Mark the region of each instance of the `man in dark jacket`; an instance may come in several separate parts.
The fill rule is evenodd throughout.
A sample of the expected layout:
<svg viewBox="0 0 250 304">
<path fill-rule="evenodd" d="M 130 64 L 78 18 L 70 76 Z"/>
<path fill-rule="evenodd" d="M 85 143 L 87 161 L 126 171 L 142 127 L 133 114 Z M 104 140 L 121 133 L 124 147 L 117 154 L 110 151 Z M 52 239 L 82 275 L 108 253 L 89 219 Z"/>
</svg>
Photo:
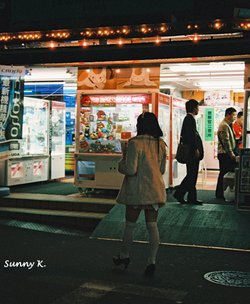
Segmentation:
<svg viewBox="0 0 250 304">
<path fill-rule="evenodd" d="M 202 141 L 200 136 L 197 130 L 196 125 L 195 117 L 199 111 L 199 105 L 198 101 L 192 99 L 187 101 L 185 105 L 187 114 L 184 119 L 181 132 L 181 135 L 183 143 L 188 145 L 190 153 L 189 155 L 189 159 L 186 165 L 187 172 L 185 177 L 181 183 L 177 188 L 174 194 L 174 196 L 180 203 L 185 204 L 194 204 L 201 205 L 203 201 L 197 200 L 196 182 L 197 182 L 199 167 L 199 162 L 204 158 L 204 153 Z M 187 197 L 187 201 L 183 199 L 186 193 L 188 193 Z"/>
</svg>

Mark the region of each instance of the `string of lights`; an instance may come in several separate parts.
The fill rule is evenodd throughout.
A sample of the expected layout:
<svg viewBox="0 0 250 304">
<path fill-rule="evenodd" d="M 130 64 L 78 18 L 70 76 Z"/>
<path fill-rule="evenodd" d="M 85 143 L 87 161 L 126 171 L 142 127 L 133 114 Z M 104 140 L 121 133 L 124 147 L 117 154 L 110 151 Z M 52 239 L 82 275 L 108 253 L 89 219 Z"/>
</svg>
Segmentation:
<svg viewBox="0 0 250 304">
<path fill-rule="evenodd" d="M 171 41 L 171 37 L 178 37 L 179 41 L 183 36 L 183 40 L 190 39 L 197 42 L 206 35 L 219 35 L 215 38 L 220 38 L 219 34 L 242 33 L 250 30 L 250 20 L 243 19 L 245 20 L 232 20 L 228 21 L 222 20 L 215 20 L 211 22 L 198 22 L 185 24 L 171 23 L 147 24 L 127 26 L 88 28 L 77 30 L 62 30 L 40 31 L 34 31 L 14 33 L 0 33 L 0 44 L 7 46 L 13 44 L 21 43 L 24 46 L 28 46 L 28 43 L 41 42 L 48 42 L 45 44 L 40 44 L 36 47 L 48 47 L 52 48 L 60 46 L 65 46 L 63 43 L 71 42 L 67 46 L 79 46 L 86 47 L 89 45 L 95 45 L 114 44 L 121 45 L 125 43 L 142 43 L 153 42 L 157 44 L 163 41 L 168 37 Z M 225 34 L 220 37 L 225 39 Z"/>
</svg>

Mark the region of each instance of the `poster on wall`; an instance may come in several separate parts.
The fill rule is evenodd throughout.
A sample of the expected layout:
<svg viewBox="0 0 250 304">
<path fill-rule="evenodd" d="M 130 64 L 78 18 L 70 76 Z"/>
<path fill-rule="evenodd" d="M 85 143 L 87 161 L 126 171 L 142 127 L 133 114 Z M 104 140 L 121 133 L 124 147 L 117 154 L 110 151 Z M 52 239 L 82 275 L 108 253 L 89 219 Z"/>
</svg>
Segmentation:
<svg viewBox="0 0 250 304">
<path fill-rule="evenodd" d="M 4 158 L 8 156 L 18 156 L 19 150 L 19 141 L 22 137 L 23 104 L 24 94 L 24 75 L 25 71 L 24 67 L 16 66 L 6 66 L 0 65 L 0 158 Z"/>
<path fill-rule="evenodd" d="M 226 106 L 231 104 L 230 91 L 206 91 L 204 94 L 204 105 L 209 106 L 220 106 L 224 105 Z"/>
<path fill-rule="evenodd" d="M 155 67 L 151 67 L 121 68 L 117 69 L 109 67 L 105 67 L 94 69 L 78 69 L 78 90 L 95 90 L 120 89 L 127 90 L 141 88 L 154 89 L 158 89 L 160 80 L 160 67 L 159 66 Z"/>
</svg>

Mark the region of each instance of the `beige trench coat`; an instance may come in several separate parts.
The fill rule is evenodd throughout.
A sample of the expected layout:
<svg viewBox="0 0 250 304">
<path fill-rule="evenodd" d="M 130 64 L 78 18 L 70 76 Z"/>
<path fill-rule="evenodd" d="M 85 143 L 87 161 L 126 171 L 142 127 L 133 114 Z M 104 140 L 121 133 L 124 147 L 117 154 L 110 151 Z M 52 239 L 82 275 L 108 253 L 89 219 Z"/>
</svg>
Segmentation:
<svg viewBox="0 0 250 304">
<path fill-rule="evenodd" d="M 143 205 L 164 204 L 166 201 L 166 190 L 162 175 L 164 174 L 166 165 L 166 143 L 161 138 L 159 141 L 153 137 L 148 135 L 139 135 L 129 140 L 126 158 L 121 160 L 118 168 L 119 172 L 125 175 L 122 185 L 117 198 L 117 202 L 128 205 Z"/>
</svg>

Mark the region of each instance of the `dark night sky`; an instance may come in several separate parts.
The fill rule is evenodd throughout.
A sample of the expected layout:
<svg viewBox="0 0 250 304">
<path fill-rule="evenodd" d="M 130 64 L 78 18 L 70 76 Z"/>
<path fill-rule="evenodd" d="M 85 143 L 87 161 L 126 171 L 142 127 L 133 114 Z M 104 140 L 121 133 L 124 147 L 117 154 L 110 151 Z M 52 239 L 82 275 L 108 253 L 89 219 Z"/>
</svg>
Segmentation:
<svg viewBox="0 0 250 304">
<path fill-rule="evenodd" d="M 172 1 L 166 0 L 91 0 L 87 1 L 83 0 L 22 0 L 0 0 L 0 31 L 11 30 L 15 31 L 22 30 L 31 30 L 64 28 L 104 26 L 109 25 L 123 25 L 147 23 L 151 23 L 170 22 L 171 13 L 175 15 L 177 22 L 182 21 L 193 21 L 206 19 L 227 18 L 231 18 L 233 15 L 234 8 L 241 7 L 250 8 L 250 0 L 210 0 L 206 1 L 198 0 L 176 0 Z"/>
</svg>

